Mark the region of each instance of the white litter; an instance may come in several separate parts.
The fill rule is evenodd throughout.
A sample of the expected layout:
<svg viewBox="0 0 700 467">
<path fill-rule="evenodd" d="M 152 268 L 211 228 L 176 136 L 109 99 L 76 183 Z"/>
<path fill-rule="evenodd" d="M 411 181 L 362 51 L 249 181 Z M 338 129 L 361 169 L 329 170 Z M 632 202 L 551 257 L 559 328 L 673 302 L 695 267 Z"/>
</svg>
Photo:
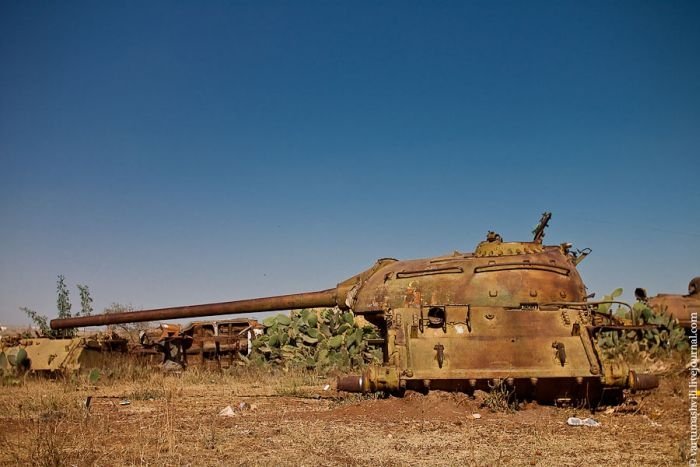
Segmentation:
<svg viewBox="0 0 700 467">
<path fill-rule="evenodd" d="M 473 419 L 480 419 L 482 417 L 481 414 L 477 413 L 473 413 L 472 416 Z"/>
<path fill-rule="evenodd" d="M 583 418 L 583 419 L 576 417 L 571 417 L 567 419 L 567 424 L 570 426 L 587 426 L 594 427 L 601 426 L 600 422 L 597 421 L 591 418 Z"/>
<path fill-rule="evenodd" d="M 220 411 L 218 415 L 220 416 L 227 417 L 231 417 L 235 415 L 235 413 L 232 407 L 230 405 Z"/>
</svg>

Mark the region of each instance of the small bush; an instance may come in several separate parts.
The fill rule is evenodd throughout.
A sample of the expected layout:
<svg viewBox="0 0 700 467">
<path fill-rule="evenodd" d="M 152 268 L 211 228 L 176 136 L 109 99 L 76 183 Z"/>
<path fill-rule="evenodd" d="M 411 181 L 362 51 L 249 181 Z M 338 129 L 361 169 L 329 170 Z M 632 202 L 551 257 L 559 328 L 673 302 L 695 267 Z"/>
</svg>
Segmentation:
<svg viewBox="0 0 700 467">
<path fill-rule="evenodd" d="M 508 388 L 504 381 L 497 384 L 488 383 L 490 391 L 484 394 L 483 399 L 481 403 L 481 407 L 487 408 L 493 412 L 502 412 L 511 413 L 517 411 L 519 407 L 513 389 Z"/>
<path fill-rule="evenodd" d="M 370 325 L 360 327 L 355 321 L 353 312 L 348 311 L 344 312 L 337 309 L 305 310 L 292 311 L 290 316 L 281 314 L 263 320 L 265 328 L 264 334 L 255 339 L 253 344 L 254 352 L 250 361 L 265 361 L 287 366 L 295 366 L 318 370 L 355 367 L 380 360 L 380 350 L 370 346 L 368 340 L 378 337 L 376 329 Z"/>
</svg>

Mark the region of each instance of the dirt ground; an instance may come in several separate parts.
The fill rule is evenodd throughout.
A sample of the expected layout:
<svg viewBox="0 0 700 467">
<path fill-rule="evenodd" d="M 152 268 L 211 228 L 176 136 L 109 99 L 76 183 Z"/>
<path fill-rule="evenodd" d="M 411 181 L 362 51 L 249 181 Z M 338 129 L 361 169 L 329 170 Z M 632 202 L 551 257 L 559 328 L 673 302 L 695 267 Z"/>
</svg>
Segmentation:
<svg viewBox="0 0 700 467">
<path fill-rule="evenodd" d="M 485 396 L 432 392 L 427 395 L 409 393 L 405 398 L 379 398 L 335 393 L 332 379 L 311 374 L 241 368 L 221 373 L 191 369 L 181 374 L 164 374 L 157 370 L 133 369 L 101 375 L 100 380 L 91 384 L 87 375 L 50 381 L 32 378 L 0 387 L 0 464 L 9 465 L 381 465 L 687 465 L 689 446 L 687 374 L 670 372 L 657 391 L 629 396 L 623 405 L 597 411 L 524 404 L 514 411 L 493 411 L 483 405 Z M 571 416 L 592 417 L 602 424 L 598 427 L 569 427 L 565 421 Z M 234 410 L 231 416 L 218 415 L 228 405 Z"/>
</svg>

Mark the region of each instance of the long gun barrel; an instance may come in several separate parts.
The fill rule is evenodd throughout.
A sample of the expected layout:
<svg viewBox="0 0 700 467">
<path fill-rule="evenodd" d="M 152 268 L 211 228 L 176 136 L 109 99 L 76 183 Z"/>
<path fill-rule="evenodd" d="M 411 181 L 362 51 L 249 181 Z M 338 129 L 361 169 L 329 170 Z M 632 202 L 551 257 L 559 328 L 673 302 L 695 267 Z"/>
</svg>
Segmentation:
<svg viewBox="0 0 700 467">
<path fill-rule="evenodd" d="M 320 307 L 333 307 L 338 305 L 338 293 L 337 288 L 320 291 L 252 299 L 206 304 L 155 309 L 138 311 L 77 317 L 51 320 L 50 325 L 52 329 L 59 329 L 127 323 L 210 316 L 261 312 Z"/>
</svg>

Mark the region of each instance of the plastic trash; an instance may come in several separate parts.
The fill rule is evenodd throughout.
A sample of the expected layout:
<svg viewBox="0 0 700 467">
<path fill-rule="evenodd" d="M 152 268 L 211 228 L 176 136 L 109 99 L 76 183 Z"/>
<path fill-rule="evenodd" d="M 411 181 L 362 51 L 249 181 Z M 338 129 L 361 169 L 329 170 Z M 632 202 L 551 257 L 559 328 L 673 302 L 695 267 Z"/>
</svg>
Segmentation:
<svg viewBox="0 0 700 467">
<path fill-rule="evenodd" d="M 232 407 L 229 405 L 220 411 L 218 415 L 220 416 L 227 417 L 231 417 L 235 415 L 235 413 Z"/>
<path fill-rule="evenodd" d="M 120 401 L 119 405 L 126 406 L 126 405 L 130 405 L 130 400 L 126 399 L 124 399 Z"/>
<path fill-rule="evenodd" d="M 594 427 L 601 426 L 600 422 L 597 421 L 591 418 L 583 418 L 583 419 L 576 417 L 569 417 L 567 420 L 567 424 L 570 426 L 587 426 Z"/>
</svg>

